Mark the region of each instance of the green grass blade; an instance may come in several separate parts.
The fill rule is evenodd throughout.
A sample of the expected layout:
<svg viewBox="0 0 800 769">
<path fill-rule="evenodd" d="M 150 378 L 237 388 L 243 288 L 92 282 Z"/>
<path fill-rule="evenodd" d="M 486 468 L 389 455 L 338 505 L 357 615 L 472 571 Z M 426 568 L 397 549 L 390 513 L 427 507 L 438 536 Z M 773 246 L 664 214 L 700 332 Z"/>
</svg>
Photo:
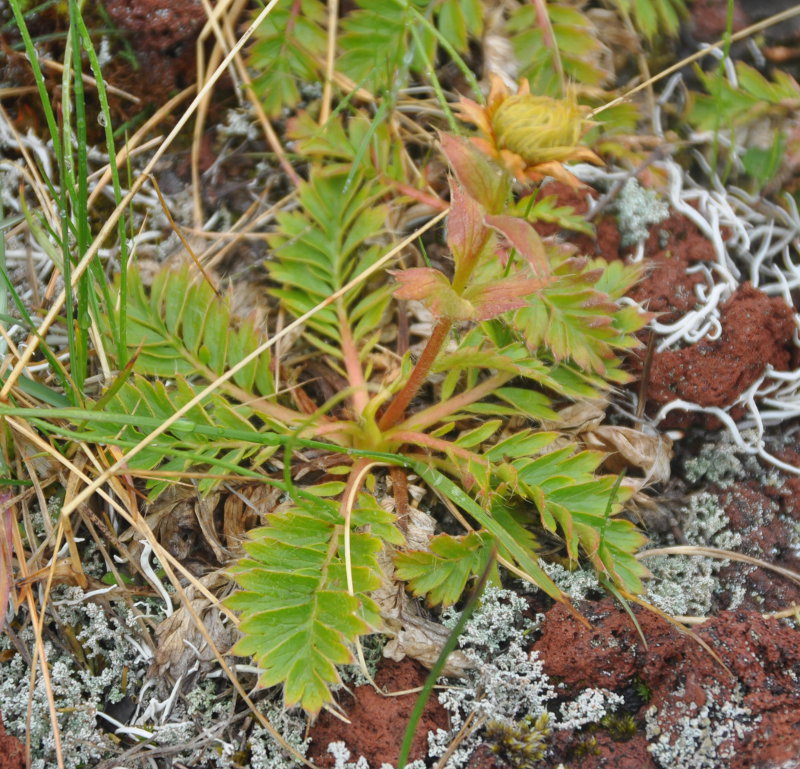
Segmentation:
<svg viewBox="0 0 800 769">
<path fill-rule="evenodd" d="M 467 601 L 456 624 L 444 644 L 434 665 L 431 669 L 421 692 L 418 697 L 408 723 L 397 764 L 398 769 L 405 769 L 416 729 L 425 707 L 432 693 L 436 682 L 441 675 L 448 657 L 454 650 L 459 638 L 476 607 L 494 566 L 496 558 L 496 550 L 493 550 L 475 587 Z"/>
</svg>

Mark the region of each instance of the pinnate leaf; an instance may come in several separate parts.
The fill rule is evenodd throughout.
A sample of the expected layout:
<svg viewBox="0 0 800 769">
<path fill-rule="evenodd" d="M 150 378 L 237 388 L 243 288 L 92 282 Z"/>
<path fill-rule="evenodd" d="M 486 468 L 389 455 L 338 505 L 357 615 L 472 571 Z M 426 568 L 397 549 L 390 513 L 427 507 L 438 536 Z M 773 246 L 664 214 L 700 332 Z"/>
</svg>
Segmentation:
<svg viewBox="0 0 800 769">
<path fill-rule="evenodd" d="M 626 377 L 615 351 L 640 345 L 634 333 L 646 324 L 650 316 L 637 308 L 621 307 L 614 298 L 621 295 L 621 286 L 632 285 L 636 272 L 625 272 L 624 267 L 611 266 L 602 261 L 570 258 L 553 268 L 553 279 L 538 292 L 535 299 L 514 313 L 511 324 L 520 331 L 531 352 L 543 345 L 558 362 L 572 360 L 580 369 L 599 374 L 618 382 L 624 382 Z"/>
<path fill-rule="evenodd" d="M 144 375 L 171 378 L 176 376 L 201 377 L 210 382 L 256 350 L 264 340 L 256 331 L 252 323 L 245 321 L 235 322 L 227 300 L 216 295 L 213 288 L 204 280 L 200 280 L 185 266 L 176 270 L 165 268 L 156 273 L 148 296 L 136 271 L 131 271 L 128 277 L 127 304 L 128 331 L 127 340 L 135 371 Z M 235 385 L 260 395 L 272 395 L 274 387 L 270 366 L 270 355 L 267 349 L 233 376 Z"/>
<path fill-rule="evenodd" d="M 617 490 L 617 479 L 612 476 L 594 475 L 603 457 L 601 453 L 588 451 L 574 452 L 569 447 L 544 454 L 534 459 L 521 458 L 511 463 L 516 470 L 517 492 L 533 501 L 539 513 L 541 525 L 551 532 L 560 531 L 564 538 L 569 558 L 577 563 L 582 551 L 597 570 L 606 574 L 616 584 L 632 592 L 641 592 L 641 578 L 647 575 L 647 569 L 635 559 L 635 554 L 646 543 L 646 538 L 631 522 L 615 517 L 621 509 L 621 503 L 632 492 L 621 487 Z"/>
<path fill-rule="evenodd" d="M 350 662 L 352 657 L 349 647 L 359 635 L 379 629 L 380 623 L 379 610 L 368 594 L 380 585 L 380 571 L 376 556 L 382 545 L 378 537 L 362 532 L 351 533 L 351 553 L 354 594 L 348 594 L 343 546 L 343 521 L 334 502 L 304 500 L 302 504 L 268 515 L 268 525 L 250 532 L 250 540 L 243 545 L 248 555 L 231 570 L 242 589 L 226 600 L 227 606 L 241 613 L 240 629 L 245 636 L 234 647 L 235 654 L 252 655 L 262 671 L 259 682 L 264 686 L 284 684 L 284 700 L 287 707 L 298 704 L 314 714 L 331 698 L 330 686 L 340 681 L 336 666 Z M 355 512 L 352 525 L 363 525 Z"/>
<path fill-rule="evenodd" d="M 266 267 L 277 286 L 272 292 L 295 317 L 303 315 L 373 265 L 381 257 L 381 248 L 376 242 L 384 232 L 388 209 L 378 201 L 385 191 L 380 183 L 357 174 L 352 179 L 343 171 L 323 173 L 315 170 L 310 181 L 301 185 L 299 192 L 300 210 L 279 213 L 277 230 L 268 237 L 274 252 Z M 341 358 L 340 342 L 344 336 L 342 324 L 352 325 L 350 332 L 356 342 L 364 342 L 364 336 L 379 327 L 382 315 L 390 300 L 392 287 L 388 285 L 367 287 L 360 285 L 347 292 L 336 305 L 322 308 L 307 320 L 307 337 L 311 343 Z"/>
<path fill-rule="evenodd" d="M 319 68 L 315 57 L 324 55 L 327 38 L 324 26 L 326 18 L 325 4 L 317 0 L 300 0 L 299 8 L 293 8 L 291 4 L 276 7 L 267 17 L 256 31 L 248 60 L 249 65 L 258 73 L 253 82 L 253 87 L 269 116 L 277 117 L 283 108 L 295 106 L 301 99 L 299 87 L 301 81 L 312 81 Z"/>
</svg>

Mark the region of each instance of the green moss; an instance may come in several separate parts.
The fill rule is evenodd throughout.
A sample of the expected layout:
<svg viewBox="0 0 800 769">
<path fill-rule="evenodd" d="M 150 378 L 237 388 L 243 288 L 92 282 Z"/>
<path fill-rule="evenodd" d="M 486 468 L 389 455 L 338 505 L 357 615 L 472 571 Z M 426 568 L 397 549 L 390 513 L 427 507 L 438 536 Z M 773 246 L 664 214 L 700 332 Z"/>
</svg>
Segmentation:
<svg viewBox="0 0 800 769">
<path fill-rule="evenodd" d="M 600 748 L 596 738 L 593 735 L 582 739 L 574 746 L 572 753 L 575 758 L 583 758 L 589 756 L 595 756 L 600 754 Z"/>
<path fill-rule="evenodd" d="M 636 693 L 645 703 L 649 702 L 652 697 L 652 692 L 648 685 L 638 676 L 633 679 L 632 684 Z"/>
<path fill-rule="evenodd" d="M 552 730 L 549 726 L 549 715 L 545 712 L 535 719 L 527 718 L 517 722 L 491 721 L 487 724 L 484 739 L 496 757 L 513 769 L 532 769 L 544 756 Z"/>
<path fill-rule="evenodd" d="M 600 724 L 608 733 L 611 738 L 616 742 L 623 742 L 632 739 L 635 735 L 637 731 L 637 725 L 635 720 L 632 715 L 621 713 L 609 713 L 600 720 Z"/>
</svg>

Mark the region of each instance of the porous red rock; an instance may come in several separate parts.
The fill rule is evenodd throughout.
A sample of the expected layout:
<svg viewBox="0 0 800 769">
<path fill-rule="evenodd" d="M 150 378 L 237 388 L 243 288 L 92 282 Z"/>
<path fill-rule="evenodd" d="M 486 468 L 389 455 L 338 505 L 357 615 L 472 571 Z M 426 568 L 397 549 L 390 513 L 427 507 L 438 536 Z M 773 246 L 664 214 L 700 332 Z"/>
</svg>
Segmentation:
<svg viewBox="0 0 800 769">
<path fill-rule="evenodd" d="M 332 767 L 335 761 L 327 749 L 330 742 L 345 741 L 354 763 L 363 754 L 371 767 L 380 767 L 384 762 L 396 765 L 405 731 L 418 696 L 417 692 L 400 696 L 386 696 L 377 692 L 369 685 L 354 687 L 353 697 L 343 692 L 340 703 L 351 723 L 345 724 L 327 712 L 323 712 L 310 730 L 311 744 L 308 756 L 321 767 Z M 377 684 L 390 692 L 418 689 L 424 684 L 428 671 L 408 657 L 399 662 L 384 659 L 375 679 Z M 449 729 L 449 716 L 434 695 L 429 699 L 415 734 L 411 752 L 411 760 L 427 756 L 427 732 L 439 729 Z"/>
<path fill-rule="evenodd" d="M 25 752 L 23 744 L 14 736 L 7 733 L 0 715 L 0 769 L 24 769 L 26 765 L 25 758 Z"/>
<path fill-rule="evenodd" d="M 706 339 L 680 349 L 664 351 L 653 356 L 647 393 L 648 399 L 660 405 L 681 399 L 706 407 L 712 406 L 721 407 L 729 406 L 762 375 L 769 364 L 778 370 L 787 370 L 791 359 L 792 336 L 795 328 L 792 309 L 779 297 L 770 297 L 746 282 L 742 284 L 720 309 L 721 337 L 715 340 Z"/>
<path fill-rule="evenodd" d="M 737 481 L 724 489 L 708 489 L 717 496 L 729 522 L 728 530 L 740 533 L 742 540 L 736 551 L 757 558 L 800 574 L 800 561 L 796 548 L 791 545 L 795 538 L 791 517 L 786 511 L 787 498 L 781 480 L 774 484 L 766 484 L 761 480 Z M 760 567 L 756 568 L 733 561 L 721 569 L 718 576 L 721 585 L 730 587 L 739 584 L 744 586 L 742 602 L 737 608 L 746 608 L 766 612 L 782 610 L 791 605 L 800 605 L 800 585 L 785 577 Z M 728 606 L 728 589 L 718 595 L 720 607 Z M 782 479 L 791 483 L 797 478 Z"/>
<path fill-rule="evenodd" d="M 207 19 L 201 0 L 106 0 L 106 9 L 116 25 L 123 31 L 130 33 L 132 40 L 137 48 L 164 51 L 194 39 Z"/>
<path fill-rule="evenodd" d="M 145 103 L 160 104 L 171 95 L 172 90 L 185 88 L 193 83 L 196 75 L 196 40 L 207 18 L 200 0 L 106 0 L 105 7 L 118 30 L 125 35 L 136 54 L 138 72 L 120 57 L 111 63 L 115 84 L 135 94 Z"/>
<path fill-rule="evenodd" d="M 652 766 L 669 769 L 676 765 L 691 767 L 691 754 L 684 757 L 686 763 L 675 762 L 680 752 L 677 741 L 696 729 L 698 744 L 708 737 L 706 749 L 721 757 L 715 766 L 736 769 L 781 766 L 800 756 L 800 632 L 778 620 L 750 611 L 725 612 L 694 629 L 709 649 L 653 613 L 636 608 L 636 617 L 647 642 L 646 646 L 627 614 L 609 599 L 584 609 L 593 626 L 588 630 L 560 605 L 548 612 L 541 638 L 532 646 L 542 657 L 547 674 L 561 683 L 560 693 L 569 698 L 588 686 L 623 691 L 637 680 L 650 690 L 650 698 L 633 713 L 641 734 L 647 725 L 650 748 L 622 760 L 636 746 L 621 750 L 618 742 L 596 739 L 595 751 L 569 763 L 572 767 L 630 769 Z M 575 741 L 586 737 L 573 734 L 571 740 L 563 736 L 552 766 L 574 753 Z M 661 739 L 666 746 L 661 752 L 653 751 Z"/>
</svg>

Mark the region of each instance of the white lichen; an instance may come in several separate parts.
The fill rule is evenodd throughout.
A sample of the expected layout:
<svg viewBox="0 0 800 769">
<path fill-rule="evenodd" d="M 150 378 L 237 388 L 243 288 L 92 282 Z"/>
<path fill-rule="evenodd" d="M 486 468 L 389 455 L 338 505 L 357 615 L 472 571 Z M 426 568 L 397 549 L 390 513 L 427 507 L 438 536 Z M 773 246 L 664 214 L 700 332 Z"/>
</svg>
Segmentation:
<svg viewBox="0 0 800 769">
<path fill-rule="evenodd" d="M 557 563 L 540 560 L 540 564 L 549 577 L 553 580 L 558 587 L 574 601 L 581 601 L 585 600 L 590 593 L 603 593 L 595 571 L 581 569 L 569 570 Z"/>
<path fill-rule="evenodd" d="M 744 704 L 741 690 L 738 684 L 731 695 L 726 695 L 718 688 L 706 689 L 706 702 L 701 706 L 680 700 L 664 705 L 661 710 L 651 707 L 645 712 L 646 736 L 650 742 L 648 748 L 657 764 L 664 769 L 718 769 L 729 764 L 735 750 L 735 740 L 741 740 L 760 720 Z"/>
<path fill-rule="evenodd" d="M 646 239 L 650 226 L 661 222 L 669 216 L 669 206 L 661 200 L 656 192 L 642 187 L 635 178 L 629 178 L 625 183 L 616 201 L 616 211 L 622 246 L 629 246 L 634 245 Z"/>
<path fill-rule="evenodd" d="M 753 457 L 742 457 L 739 453 L 735 444 L 727 433 L 723 433 L 718 440 L 704 444 L 696 457 L 687 459 L 684 463 L 684 474 L 687 481 L 695 485 L 704 481 L 724 488 L 730 485 L 735 481 L 746 477 L 749 471 L 757 470 L 758 466 Z"/>
<path fill-rule="evenodd" d="M 705 616 L 710 612 L 723 589 L 730 593 L 726 609 L 735 609 L 746 598 L 743 584 L 735 583 L 722 585 L 718 576 L 721 569 L 728 564 L 728 560 L 698 556 L 671 555 L 648 558 L 647 564 L 654 578 L 648 581 L 646 599 L 658 608 L 672 615 Z M 718 496 L 708 492 L 699 492 L 691 495 L 676 516 L 688 544 L 734 551 L 741 548 L 746 532 L 734 531 Z M 719 477 L 730 477 L 729 472 L 738 472 L 738 457 L 723 449 L 718 455 L 730 460 Z M 704 466 L 714 451 L 701 451 L 702 464 L 695 465 L 705 474 Z M 743 578 L 748 567 L 742 565 L 740 572 Z"/>
<path fill-rule="evenodd" d="M 153 702 L 154 679 L 148 677 L 153 653 L 137 631 L 140 621 L 123 603 L 96 603 L 79 588 L 58 586 L 52 590 L 49 614 L 62 630 L 56 637 L 71 633 L 82 649 L 83 656 L 74 655 L 71 647 L 46 639 L 44 646 L 58 718 L 58 729 L 66 769 L 80 769 L 113 760 L 122 750 L 113 732 L 151 741 L 155 745 L 175 748 L 170 754 L 174 760 L 215 769 L 230 769 L 233 746 L 222 738 L 229 702 L 215 701 L 213 687 L 206 683 L 188 703 L 174 702 L 155 717 L 147 715 Z M 8 662 L 0 667 L 0 707 L 7 731 L 24 741 L 29 733 L 32 769 L 45 769 L 56 765 L 55 731 L 51 722 L 44 680 L 39 671 L 31 692 L 29 663 L 5 635 L 0 637 L 0 650 L 13 652 Z M 113 705 L 127 698 L 140 707 L 122 722 L 113 717 Z M 36 644 L 29 624 L 18 633 L 18 640 L 31 654 Z M 28 728 L 27 710 L 31 698 L 31 720 Z"/>
<path fill-rule="evenodd" d="M 561 718 L 557 725 L 558 729 L 578 729 L 592 723 L 597 723 L 610 712 L 614 712 L 619 707 L 624 704 L 624 698 L 617 694 L 606 689 L 596 689 L 590 688 L 582 691 L 574 700 L 565 703 L 560 707 Z"/>
<path fill-rule="evenodd" d="M 277 743 L 267 730 L 257 724 L 252 731 L 248 742 L 250 749 L 250 769 L 296 769 L 302 765 L 297 761 L 281 746 Z M 273 726 L 290 746 L 305 756 L 311 739 L 305 737 L 306 729 L 305 719 L 297 708 L 287 711 L 277 704 L 264 709 L 264 714 Z"/>
<path fill-rule="evenodd" d="M 742 537 L 740 533 L 730 529 L 730 521 L 717 496 L 711 493 L 701 492 L 691 496 L 681 516 L 682 528 L 688 543 L 732 550 L 741 545 Z"/>
</svg>

